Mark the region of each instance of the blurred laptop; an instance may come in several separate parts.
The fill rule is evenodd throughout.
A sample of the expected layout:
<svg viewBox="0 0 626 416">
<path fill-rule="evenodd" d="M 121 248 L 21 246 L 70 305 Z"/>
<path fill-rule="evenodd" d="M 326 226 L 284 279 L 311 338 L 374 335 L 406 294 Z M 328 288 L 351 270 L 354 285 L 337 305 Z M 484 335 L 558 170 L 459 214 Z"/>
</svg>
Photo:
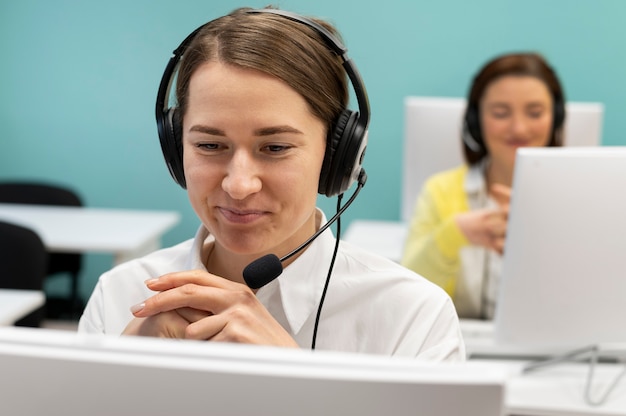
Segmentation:
<svg viewBox="0 0 626 416">
<path fill-rule="evenodd" d="M 464 321 L 462 325 L 470 356 L 508 355 L 535 356 L 560 354 L 591 345 L 622 346 L 626 351 L 626 147 L 577 147 L 573 148 L 522 148 L 517 154 L 503 269 L 494 322 Z"/>
</svg>

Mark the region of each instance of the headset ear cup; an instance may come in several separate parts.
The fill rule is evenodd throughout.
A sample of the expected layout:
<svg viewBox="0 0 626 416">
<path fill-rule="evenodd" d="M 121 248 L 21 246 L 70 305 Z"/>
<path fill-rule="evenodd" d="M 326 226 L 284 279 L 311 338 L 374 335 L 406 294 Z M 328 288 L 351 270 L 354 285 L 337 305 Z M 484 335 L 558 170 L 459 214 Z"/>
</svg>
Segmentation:
<svg viewBox="0 0 626 416">
<path fill-rule="evenodd" d="M 183 163 L 182 134 L 182 129 L 179 115 L 176 108 L 170 108 L 165 115 L 164 120 L 164 137 L 161 137 L 162 148 L 166 161 L 170 173 L 174 179 L 182 188 L 186 188 L 186 182 L 184 174 Z"/>
<path fill-rule="evenodd" d="M 559 97 L 555 97 L 553 107 L 553 123 L 551 133 L 551 137 L 548 146 L 562 146 L 564 138 L 563 137 L 563 127 L 565 120 L 566 116 L 566 112 L 564 100 Z"/>
<path fill-rule="evenodd" d="M 318 188 L 318 193 L 328 196 L 332 196 L 333 194 L 332 190 L 335 179 L 336 171 L 333 170 L 335 163 L 337 150 L 339 147 L 352 112 L 348 110 L 344 110 L 339 116 L 327 136 L 327 145 L 321 170 Z"/>
<path fill-rule="evenodd" d="M 562 99 L 556 99 L 554 105 L 554 114 L 553 118 L 554 130 L 556 130 L 562 127 L 565 120 L 565 105 Z"/>
<path fill-rule="evenodd" d="M 466 111 L 465 116 L 463 132 L 463 140 L 467 146 L 473 151 L 477 153 L 481 151 L 483 147 L 483 143 L 478 113 L 477 109 L 473 107 L 469 107 Z"/>
<path fill-rule="evenodd" d="M 482 133 L 480 127 L 480 121 L 478 118 L 478 109 L 472 107 L 467 109 L 465 116 L 465 121 L 467 128 L 468 133 L 472 136 L 472 138 L 478 145 L 482 146 Z"/>
<path fill-rule="evenodd" d="M 323 173 L 320 177 L 320 183 L 319 192 L 329 197 L 344 193 L 358 177 L 361 170 L 361 165 L 367 142 L 367 136 L 366 127 L 359 124 L 359 113 L 348 110 L 344 110 L 338 119 L 329 138 L 324 164 L 322 169 Z"/>
</svg>

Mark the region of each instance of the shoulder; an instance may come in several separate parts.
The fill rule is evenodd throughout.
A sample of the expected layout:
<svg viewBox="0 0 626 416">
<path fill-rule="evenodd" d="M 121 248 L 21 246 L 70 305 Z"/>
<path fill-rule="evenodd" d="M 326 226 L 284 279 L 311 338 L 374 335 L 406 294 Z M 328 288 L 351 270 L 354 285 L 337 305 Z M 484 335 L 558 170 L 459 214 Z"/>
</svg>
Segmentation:
<svg viewBox="0 0 626 416">
<path fill-rule="evenodd" d="M 449 206 L 466 199 L 465 183 L 467 175 L 469 171 L 467 165 L 462 165 L 455 168 L 437 173 L 428 179 L 422 191 L 422 197 L 427 198 L 437 205 Z"/>
<path fill-rule="evenodd" d="M 357 304 L 359 312 L 357 320 L 363 328 L 374 328 L 377 339 L 383 334 L 393 348 L 393 355 L 406 355 L 434 361 L 453 360 L 463 360 L 465 352 L 457 314 L 450 296 L 440 287 L 416 273 L 392 261 L 347 243 L 343 244 L 343 248 L 339 259 L 343 263 L 340 268 L 342 272 L 332 278 L 338 277 L 338 284 L 348 289 L 350 299 L 343 299 L 343 302 Z"/>
<path fill-rule="evenodd" d="M 446 303 L 449 299 L 448 294 L 437 285 L 413 271 L 391 260 L 368 251 L 350 243 L 341 241 L 340 270 L 345 272 L 341 277 L 345 284 L 352 283 L 363 286 L 370 290 L 389 293 L 393 291 L 395 299 L 408 297 L 413 305 L 422 301 L 430 301 Z"/>
<path fill-rule="evenodd" d="M 435 187 L 455 185 L 461 187 L 462 187 L 466 176 L 468 171 L 468 166 L 464 164 L 457 167 L 437 173 L 428 178 L 426 185 L 428 187 Z"/>
</svg>

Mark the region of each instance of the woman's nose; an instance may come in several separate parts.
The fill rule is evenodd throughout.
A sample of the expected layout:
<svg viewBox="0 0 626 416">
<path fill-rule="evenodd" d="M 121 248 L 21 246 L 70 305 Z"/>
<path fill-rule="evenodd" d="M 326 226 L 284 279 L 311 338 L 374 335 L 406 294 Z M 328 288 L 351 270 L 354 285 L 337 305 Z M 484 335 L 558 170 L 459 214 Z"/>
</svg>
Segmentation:
<svg viewBox="0 0 626 416">
<path fill-rule="evenodd" d="M 222 181 L 222 189 L 234 199 L 240 200 L 244 199 L 248 196 L 261 190 L 262 184 L 259 174 L 260 168 L 251 155 L 244 151 L 236 151 L 229 163 L 226 174 Z"/>
<path fill-rule="evenodd" d="M 516 135 L 522 135 L 526 133 L 528 129 L 528 125 L 529 121 L 527 118 L 521 115 L 517 115 L 512 118 L 511 124 L 512 122 L 511 128 L 512 132 Z"/>
</svg>

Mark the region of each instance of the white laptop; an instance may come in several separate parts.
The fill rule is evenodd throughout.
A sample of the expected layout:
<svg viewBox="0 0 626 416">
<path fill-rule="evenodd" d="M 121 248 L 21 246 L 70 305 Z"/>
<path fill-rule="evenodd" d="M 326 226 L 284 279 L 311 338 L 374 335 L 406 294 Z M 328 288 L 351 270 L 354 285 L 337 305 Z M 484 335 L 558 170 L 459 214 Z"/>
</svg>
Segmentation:
<svg viewBox="0 0 626 416">
<path fill-rule="evenodd" d="M 553 354 L 597 344 L 626 345 L 626 147 L 579 147 L 575 148 L 525 148 L 518 150 L 516 162 L 502 277 L 500 284 L 493 329 L 494 345 L 486 343 L 484 350 L 474 347 L 474 353 L 494 353 L 510 351 Z"/>
</svg>

